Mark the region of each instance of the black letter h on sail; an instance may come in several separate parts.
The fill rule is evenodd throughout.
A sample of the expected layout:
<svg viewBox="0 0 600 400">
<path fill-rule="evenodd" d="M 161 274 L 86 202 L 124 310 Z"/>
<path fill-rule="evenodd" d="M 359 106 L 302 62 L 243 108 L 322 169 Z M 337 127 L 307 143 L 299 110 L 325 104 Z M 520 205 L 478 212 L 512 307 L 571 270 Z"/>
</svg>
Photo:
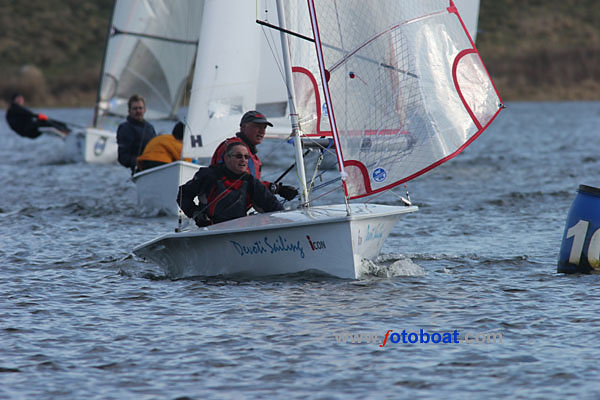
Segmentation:
<svg viewBox="0 0 600 400">
<path fill-rule="evenodd" d="M 190 135 L 191 142 L 191 146 L 192 148 L 197 147 L 202 147 L 202 140 L 201 135 L 192 135 L 191 137 Z"/>
</svg>

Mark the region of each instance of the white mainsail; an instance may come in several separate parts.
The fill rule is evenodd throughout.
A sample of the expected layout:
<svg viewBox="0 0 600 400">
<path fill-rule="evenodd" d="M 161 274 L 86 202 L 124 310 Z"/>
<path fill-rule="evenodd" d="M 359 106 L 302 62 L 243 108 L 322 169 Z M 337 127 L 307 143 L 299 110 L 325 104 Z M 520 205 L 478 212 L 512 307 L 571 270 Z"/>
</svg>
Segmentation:
<svg viewBox="0 0 600 400">
<path fill-rule="evenodd" d="M 185 91 L 185 87 L 194 61 L 198 37 L 197 25 L 201 16 L 203 1 L 195 0 L 116 0 L 106 46 L 103 66 L 94 118 L 94 126 L 101 125 L 101 117 L 108 115 L 123 117 L 127 116 L 127 100 L 134 93 L 142 95 L 146 100 L 146 119 L 175 118 L 178 106 Z"/>
<path fill-rule="evenodd" d="M 234 135 L 244 112 L 255 108 L 257 96 L 259 63 L 259 32 L 254 21 L 255 7 L 253 2 L 242 0 L 206 0 L 200 33 L 198 51 L 186 124 L 187 128 L 183 146 L 182 157 L 186 158 L 205 159 L 210 158 L 218 144 L 225 138 Z M 228 20 L 233 26 L 228 25 Z"/>
<path fill-rule="evenodd" d="M 446 0 L 419 1 L 371 0 L 368 7 L 361 7 L 361 0 L 346 0 L 342 2 L 308 1 L 313 9 L 313 29 L 321 62 L 321 76 L 327 76 L 326 95 L 338 148 L 338 155 L 349 199 L 370 195 L 394 187 L 427 171 L 456 155 L 483 131 L 500 110 L 501 101 L 478 54 L 461 23 L 453 2 Z"/>
<path fill-rule="evenodd" d="M 205 161 L 211 157 L 215 149 L 222 140 L 235 134 L 239 129 L 240 120 L 245 111 L 256 110 L 265 113 L 274 126 L 267 129 L 267 135 L 289 135 L 290 131 L 287 103 L 287 92 L 283 75 L 279 36 L 255 23 L 257 19 L 269 20 L 274 26 L 278 24 L 277 13 L 272 11 L 268 16 L 265 10 L 271 10 L 273 0 L 261 0 L 257 2 L 245 0 L 205 0 L 198 50 L 188 113 L 182 157 Z"/>
</svg>

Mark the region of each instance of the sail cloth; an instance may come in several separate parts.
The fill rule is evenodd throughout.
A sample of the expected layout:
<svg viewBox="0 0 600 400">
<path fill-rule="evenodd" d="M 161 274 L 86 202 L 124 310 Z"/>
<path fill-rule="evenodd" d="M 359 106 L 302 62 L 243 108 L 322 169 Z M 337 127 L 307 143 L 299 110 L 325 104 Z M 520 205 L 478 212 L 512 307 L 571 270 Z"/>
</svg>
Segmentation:
<svg viewBox="0 0 600 400">
<path fill-rule="evenodd" d="M 456 155 L 482 132 L 501 109 L 501 100 L 452 2 L 448 0 L 371 0 L 367 2 L 360 0 L 308 0 L 309 6 L 312 10 L 312 26 L 317 49 L 322 55 L 321 76 L 326 76 L 329 113 L 337 139 L 338 157 L 343 169 L 347 197 L 351 199 L 370 195 L 393 187 L 418 176 Z M 294 67 L 302 66 L 302 59 L 292 59 Z"/>
<path fill-rule="evenodd" d="M 332 136 L 331 129 L 324 97 L 323 89 L 317 56 L 315 52 L 314 39 L 309 10 L 306 1 L 284 1 L 285 26 L 288 30 L 295 33 L 294 35 L 287 35 L 286 39 L 288 43 L 292 68 L 292 75 L 295 94 L 295 105 L 302 136 Z"/>
<path fill-rule="evenodd" d="M 473 41 L 476 42 L 477 31 L 478 27 L 478 21 L 480 4 L 480 0 L 454 0 L 454 3 L 458 9 L 460 15 Z"/>
<path fill-rule="evenodd" d="M 292 68 L 295 91 L 296 108 L 299 116 L 299 122 L 303 136 L 332 136 L 319 70 L 319 66 L 314 46 L 314 40 L 309 10 L 304 1 L 286 2 L 284 11 L 286 18 L 286 28 L 296 34 L 287 36 L 290 52 L 290 58 L 295 61 Z M 456 4 L 471 37 L 475 40 L 479 7 L 479 0 L 456 0 Z M 261 9 L 269 10 L 274 8 L 274 2 L 262 0 Z M 266 21 L 269 13 L 264 13 Z M 272 9 L 271 14 L 275 13 Z"/>
<path fill-rule="evenodd" d="M 130 96 L 136 93 L 142 95 L 146 101 L 146 119 L 174 118 L 183 95 L 195 56 L 199 32 L 198 25 L 201 17 L 203 1 L 194 0 L 116 0 L 110 30 L 108 35 L 95 119 L 95 125 L 99 123 L 98 118 L 106 115 L 127 116 L 128 112 L 127 102 Z"/>
<path fill-rule="evenodd" d="M 240 121 L 246 111 L 257 110 L 265 114 L 274 126 L 267 129 L 267 135 L 289 136 L 291 129 L 287 104 L 288 100 L 283 68 L 279 31 L 267 29 L 256 23 L 257 18 L 275 26 L 279 24 L 274 0 L 260 0 L 256 2 L 245 0 L 204 0 L 203 16 L 199 26 L 200 33 L 198 53 L 194 72 L 182 156 L 202 160 L 209 160 L 219 143 L 239 131 Z"/>
<path fill-rule="evenodd" d="M 245 0 L 205 0 L 204 12 L 200 25 L 200 38 L 194 73 L 183 144 L 182 157 L 196 158 L 201 160 L 210 158 L 218 144 L 227 137 L 234 136 L 239 127 L 240 120 L 244 112 L 255 109 L 257 99 L 260 53 L 259 30 L 255 22 L 255 3 Z"/>
</svg>

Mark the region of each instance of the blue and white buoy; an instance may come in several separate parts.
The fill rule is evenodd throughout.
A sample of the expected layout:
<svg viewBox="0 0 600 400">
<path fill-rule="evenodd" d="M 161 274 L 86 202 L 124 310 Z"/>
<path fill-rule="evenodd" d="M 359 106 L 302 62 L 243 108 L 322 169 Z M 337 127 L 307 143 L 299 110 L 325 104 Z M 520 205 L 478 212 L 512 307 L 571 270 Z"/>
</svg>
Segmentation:
<svg viewBox="0 0 600 400">
<path fill-rule="evenodd" d="M 557 272 L 562 273 L 583 273 L 600 272 L 600 189 L 585 185 L 579 185 L 576 196 L 569 210 L 560 250 Z"/>
</svg>

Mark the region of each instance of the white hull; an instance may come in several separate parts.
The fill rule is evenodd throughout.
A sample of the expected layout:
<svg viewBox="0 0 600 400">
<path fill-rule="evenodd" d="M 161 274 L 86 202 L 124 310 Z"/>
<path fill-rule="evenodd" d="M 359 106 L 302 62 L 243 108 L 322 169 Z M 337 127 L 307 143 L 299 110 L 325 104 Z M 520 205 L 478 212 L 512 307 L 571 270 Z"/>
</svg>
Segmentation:
<svg viewBox="0 0 600 400">
<path fill-rule="evenodd" d="M 135 248 L 133 253 L 156 263 L 173 279 L 197 276 L 209 276 L 239 274 L 262 276 L 293 273 L 308 270 L 318 270 L 337 277 L 355 279 L 361 276 L 362 260 L 376 258 L 392 228 L 403 214 L 416 211 L 417 206 L 389 206 L 374 204 L 352 204 L 352 215 L 346 216 L 345 204 L 296 210 L 252 215 L 193 231 L 167 234 Z"/>
<path fill-rule="evenodd" d="M 91 127 L 84 130 L 79 130 L 71 132 L 65 139 L 65 157 L 68 161 L 75 162 L 81 162 L 101 164 L 112 164 L 117 162 L 118 156 L 118 147 L 116 139 L 116 133 L 111 131 Z"/>
<path fill-rule="evenodd" d="M 199 165 L 183 161 L 178 161 L 136 173 L 132 178 L 136 185 L 138 206 L 140 211 L 144 213 L 164 213 L 168 215 L 177 215 L 178 211 L 178 206 L 176 202 L 178 187 L 191 179 L 200 167 Z"/>
<path fill-rule="evenodd" d="M 64 140 L 68 135 L 68 134 L 53 127 L 42 127 L 38 129 L 38 130 L 43 133 L 50 136 L 57 137 Z"/>
</svg>

